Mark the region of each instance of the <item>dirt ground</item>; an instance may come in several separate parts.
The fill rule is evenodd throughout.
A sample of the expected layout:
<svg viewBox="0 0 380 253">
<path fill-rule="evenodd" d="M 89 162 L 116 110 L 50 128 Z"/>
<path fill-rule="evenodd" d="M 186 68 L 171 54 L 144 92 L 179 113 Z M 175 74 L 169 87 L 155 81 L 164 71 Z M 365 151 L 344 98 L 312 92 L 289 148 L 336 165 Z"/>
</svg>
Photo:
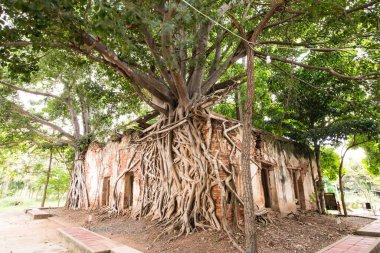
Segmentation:
<svg viewBox="0 0 380 253">
<path fill-rule="evenodd" d="M 153 223 L 147 220 L 136 221 L 125 216 L 111 218 L 105 213 L 100 214 L 100 211 L 74 211 L 60 208 L 48 210 L 54 215 L 53 219 L 63 224 L 82 226 L 101 234 L 114 240 L 128 245 L 144 252 L 152 253 L 165 252 L 198 253 L 210 252 L 211 253 L 238 252 L 229 241 L 227 236 L 223 233 L 214 231 L 202 231 L 170 241 L 169 240 L 175 235 L 165 235 L 153 243 L 154 239 L 159 235 L 163 228 L 155 227 Z M 276 213 L 271 213 L 269 217 L 274 222 L 268 225 L 257 225 L 258 243 L 260 253 L 288 253 L 315 252 L 351 233 L 372 221 L 371 219 L 354 217 L 321 216 L 314 212 L 304 212 L 296 214 L 292 214 L 281 219 Z M 236 234 L 241 244 L 243 243 L 243 235 Z M 91 215 L 91 222 L 88 221 Z"/>
<path fill-rule="evenodd" d="M 55 229 L 62 227 L 58 224 L 48 220 L 33 220 L 21 210 L 9 210 L 11 211 L 0 212 L 0 252 L 5 253 L 68 253 L 68 251 L 62 243 Z"/>
</svg>

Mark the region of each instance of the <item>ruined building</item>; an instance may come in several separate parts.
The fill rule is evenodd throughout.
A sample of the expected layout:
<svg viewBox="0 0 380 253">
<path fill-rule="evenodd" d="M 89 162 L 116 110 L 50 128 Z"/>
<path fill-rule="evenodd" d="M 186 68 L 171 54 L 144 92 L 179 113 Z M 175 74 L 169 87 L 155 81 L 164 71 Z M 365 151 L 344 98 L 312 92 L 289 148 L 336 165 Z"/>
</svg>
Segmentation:
<svg viewBox="0 0 380 253">
<path fill-rule="evenodd" d="M 316 179 L 316 167 L 313 159 L 313 169 L 310 165 L 307 147 L 295 142 L 258 129 L 253 129 L 252 156 L 251 168 L 252 178 L 252 185 L 255 202 L 258 208 L 270 208 L 284 215 L 297 209 L 316 209 L 315 203 L 312 172 L 314 167 L 314 174 Z M 105 146 L 92 142 L 85 156 L 85 181 L 87 186 L 88 198 L 91 206 L 96 207 L 109 206 L 116 202 L 119 208 L 133 210 L 139 207 L 142 201 L 144 182 L 141 171 L 139 160 L 144 154 L 137 152 L 132 160 L 131 144 L 131 134 L 124 134 L 118 141 L 109 141 Z M 214 130 L 211 137 L 210 151 L 216 153 L 227 167 L 231 161 L 229 157 L 231 146 L 226 138 L 222 138 L 225 133 L 222 126 L 222 120 L 213 120 Z M 242 128 L 235 122 L 236 127 L 231 127 L 228 137 L 234 140 L 237 150 L 241 145 Z M 217 218 L 221 215 L 220 189 L 214 185 L 211 190 L 211 195 L 215 202 Z M 242 181 L 237 170 L 235 179 L 236 191 L 242 197 Z M 127 166 L 131 167 L 129 171 L 125 171 Z M 221 177 L 226 176 L 221 173 Z"/>
</svg>

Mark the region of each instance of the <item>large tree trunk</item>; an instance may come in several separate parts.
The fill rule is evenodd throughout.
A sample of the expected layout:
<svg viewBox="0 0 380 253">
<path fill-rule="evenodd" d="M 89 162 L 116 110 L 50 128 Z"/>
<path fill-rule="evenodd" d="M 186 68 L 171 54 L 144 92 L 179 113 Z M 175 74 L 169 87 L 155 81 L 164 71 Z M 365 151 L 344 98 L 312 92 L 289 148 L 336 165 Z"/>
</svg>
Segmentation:
<svg viewBox="0 0 380 253">
<path fill-rule="evenodd" d="M 242 179 L 244 192 L 243 191 L 245 225 L 246 247 L 245 249 L 246 253 L 258 253 L 255 229 L 255 223 L 254 202 L 252 190 L 251 174 L 250 167 L 251 143 L 252 119 L 254 107 L 255 90 L 254 73 L 254 47 L 259 36 L 268 22 L 280 6 L 284 3 L 283 0 L 272 0 L 270 2 L 271 8 L 256 27 L 248 42 L 246 41 L 243 42 L 247 52 L 247 85 L 246 98 L 244 108 L 244 114 L 242 120 L 243 127 L 242 148 L 241 165 L 243 177 Z M 242 28 L 232 16 L 232 20 L 242 37 L 246 36 L 243 28 Z"/>
<path fill-rule="evenodd" d="M 166 117 L 162 115 L 158 122 L 134 142 L 139 144 L 141 153 L 140 160 L 143 184 L 140 209 L 134 212 L 134 216 L 149 216 L 165 228 L 161 234 L 177 230 L 177 236 L 191 233 L 196 229 L 205 229 L 210 228 L 226 231 L 231 240 L 235 243 L 235 239 L 231 230 L 231 226 L 227 221 L 227 200 L 229 195 L 232 204 L 235 200 L 242 202 L 236 191 L 235 180 L 239 175 L 239 150 L 229 135 L 229 131 L 236 131 L 240 124 L 229 122 L 223 119 L 219 119 L 201 106 L 188 112 L 179 108 Z M 231 147 L 221 152 L 217 145 L 223 141 Z M 214 129 L 213 119 L 223 122 L 218 129 Z M 221 217 L 217 217 L 217 201 L 221 206 Z M 133 167 L 135 162 L 128 162 L 127 171 Z M 215 194 L 220 197 L 215 198 Z"/>
<path fill-rule="evenodd" d="M 324 194 L 324 190 L 323 175 L 320 162 L 320 146 L 316 143 L 314 143 L 314 150 L 317 167 L 318 177 L 318 184 L 317 184 L 319 196 L 319 201 L 321 208 L 322 214 L 326 214 L 326 208 Z"/>
<path fill-rule="evenodd" d="M 246 98 L 244 108 L 244 112 L 242 122 L 243 126 L 242 149 L 242 155 L 241 160 L 243 187 L 244 214 L 245 222 L 246 250 L 247 253 L 254 253 L 258 252 L 257 245 L 256 235 L 255 230 L 255 223 L 254 200 L 252 190 L 252 179 L 250 167 L 250 162 L 252 134 L 252 119 L 254 107 L 255 84 L 254 83 L 254 58 L 252 49 L 249 47 L 247 47 L 247 85 Z"/>
<path fill-rule="evenodd" d="M 44 207 L 47 194 L 47 191 L 50 177 L 51 171 L 51 167 L 52 163 L 53 153 L 52 149 L 50 149 L 50 153 L 49 164 L 47 173 L 46 180 L 43 193 L 41 204 L 41 207 Z"/>
<path fill-rule="evenodd" d="M 312 161 L 312 156 L 311 152 L 313 151 L 310 151 L 309 154 L 309 163 L 311 171 L 311 173 L 313 184 L 314 191 L 315 195 L 315 199 L 318 210 L 319 213 L 322 214 L 322 211 L 319 199 L 318 193 L 318 189 L 316 183 L 315 177 L 314 175 L 314 171 Z"/>
<path fill-rule="evenodd" d="M 75 150 L 74 164 L 73 169 L 71 173 L 71 179 L 70 186 L 67 198 L 66 207 L 71 209 L 88 208 L 89 204 L 88 195 L 85 182 L 84 165 L 84 152 L 79 149 Z"/>
</svg>

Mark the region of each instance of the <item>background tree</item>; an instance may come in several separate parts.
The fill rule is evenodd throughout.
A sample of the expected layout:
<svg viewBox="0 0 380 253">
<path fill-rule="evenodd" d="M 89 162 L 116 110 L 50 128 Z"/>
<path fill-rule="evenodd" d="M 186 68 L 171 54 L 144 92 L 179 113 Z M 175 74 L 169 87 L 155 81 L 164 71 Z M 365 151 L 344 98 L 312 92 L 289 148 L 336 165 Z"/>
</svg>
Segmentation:
<svg viewBox="0 0 380 253">
<path fill-rule="evenodd" d="M 349 189 L 352 192 L 356 192 L 360 194 L 364 198 L 365 202 L 370 203 L 372 211 L 376 216 L 377 207 L 376 203 L 378 198 L 373 192 L 378 184 L 373 176 L 362 166 L 357 164 L 357 165 L 350 166 L 347 170 L 347 172 L 344 176 L 345 188 Z"/>
<path fill-rule="evenodd" d="M 336 181 L 338 177 L 338 173 L 340 164 L 340 158 L 338 154 L 336 153 L 334 148 L 324 147 L 323 147 L 321 151 L 321 166 L 323 173 L 324 176 L 328 178 L 328 180 L 332 181 Z"/>
<path fill-rule="evenodd" d="M 274 103 L 280 104 L 282 108 L 282 113 L 276 114 L 270 118 L 269 124 L 280 126 L 279 132 L 293 139 L 304 143 L 313 147 L 317 164 L 319 201 L 321 205 L 322 212 L 325 212 L 324 196 L 323 175 L 322 168 L 320 164 L 321 150 L 321 146 L 325 144 L 338 143 L 343 139 L 345 139 L 351 134 L 356 134 L 366 132 L 373 132 L 379 119 L 373 114 L 376 110 L 372 106 L 373 96 L 366 93 L 368 82 L 335 79 L 329 75 L 291 66 L 276 65 L 272 63 L 276 69 L 275 73 L 271 78 L 269 86 L 274 95 L 275 99 Z M 310 64 L 336 64 L 336 62 L 344 63 L 348 59 L 334 52 L 329 55 L 317 55 L 305 56 L 304 60 Z M 357 66 L 351 67 L 351 71 L 357 71 Z M 372 111 L 367 109 L 372 107 Z M 374 84 L 379 81 L 373 81 Z"/>
<path fill-rule="evenodd" d="M 44 197 L 43 192 L 49 165 L 49 151 L 51 146 L 44 147 L 33 145 L 26 143 L 18 143 L 18 146 L 8 147 L 0 147 L 0 154 L 1 158 L 0 171 L 1 175 L 0 180 L 0 195 L 2 207 L 18 205 L 27 208 L 35 205 L 39 205 Z M 67 192 L 70 180 L 70 172 L 62 160 L 52 159 L 50 179 L 45 199 L 47 204 L 51 205 L 52 201 L 57 200 L 59 206 L 59 200 Z M 62 153 L 68 151 L 66 147 L 54 148 L 54 157 L 59 157 Z M 60 193 L 61 194 L 57 194 L 57 188 Z"/>
<path fill-rule="evenodd" d="M 373 141 L 366 143 L 361 145 L 361 146 L 364 150 L 366 155 L 366 157 L 363 162 L 365 166 L 365 167 L 371 174 L 376 176 L 380 175 L 380 147 L 379 142 Z"/>
<path fill-rule="evenodd" d="M 354 135 L 350 138 L 348 143 L 343 147 L 341 152 L 340 159 L 339 171 L 338 175 L 339 181 L 339 186 L 341 197 L 342 205 L 344 213 L 344 216 L 347 216 L 347 208 L 346 208 L 343 180 L 343 169 L 344 159 L 346 155 L 349 150 L 357 147 L 366 143 L 370 142 L 371 138 L 371 137 L 378 136 L 379 132 L 379 129 L 373 129 L 373 131 L 367 131 L 367 136 L 362 136 Z"/>
<path fill-rule="evenodd" d="M 53 156 L 53 152 L 51 148 L 50 150 L 49 161 L 48 170 L 47 168 L 46 179 L 43 194 L 42 196 L 41 207 L 44 207 L 47 194 L 48 186 L 49 186 L 49 182 L 51 174 L 52 164 Z"/>
<path fill-rule="evenodd" d="M 124 90 L 114 91 L 114 84 L 121 81 L 119 77 L 107 76 L 100 69 L 90 65 L 83 59 L 77 59 L 61 51 L 49 50 L 38 63 L 38 70 L 31 72 L 27 82 L 21 82 L 26 77 L 10 71 L 6 67 L 1 73 L 3 78 L 0 83 L 4 95 L 0 99 L 3 108 L 1 116 L 6 122 L 7 134 L 13 137 L 12 131 L 22 140 L 40 146 L 48 144 L 58 146 L 70 146 L 74 149 L 73 161 L 72 186 L 69 194 L 72 201 L 67 203 L 70 207 L 75 208 L 88 205 L 87 195 L 83 180 L 83 156 L 89 143 L 97 137 L 101 141 L 110 127 L 116 127 L 120 124 L 125 124 L 128 120 L 128 116 L 139 110 L 139 103 L 137 99 L 129 94 L 128 85 Z M 21 84 L 10 83 L 7 79 L 16 79 L 19 78 Z M 30 94 L 35 101 L 30 102 L 26 101 Z M 82 196 L 78 196 L 78 191 L 74 189 L 83 189 Z M 124 122 L 119 117 L 125 117 Z"/>
</svg>

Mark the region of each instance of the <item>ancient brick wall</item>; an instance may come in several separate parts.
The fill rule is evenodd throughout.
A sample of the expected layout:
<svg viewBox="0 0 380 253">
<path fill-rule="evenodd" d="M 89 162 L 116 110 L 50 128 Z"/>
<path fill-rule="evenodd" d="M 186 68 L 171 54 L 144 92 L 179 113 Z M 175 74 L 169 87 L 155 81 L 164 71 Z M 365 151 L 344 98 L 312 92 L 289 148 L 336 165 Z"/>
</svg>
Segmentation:
<svg viewBox="0 0 380 253">
<path fill-rule="evenodd" d="M 252 161 L 251 166 L 252 182 L 255 204 L 260 208 L 267 206 L 284 214 L 294 211 L 298 208 L 309 209 L 315 209 L 310 197 L 313 192 L 311 172 L 305 147 L 296 143 L 254 128 L 252 132 Z M 143 184 L 140 168 L 140 163 L 136 163 L 129 173 L 134 177 L 128 179 L 120 178 L 116 184 L 118 177 L 128 165 L 136 148 L 137 152 L 134 160 L 138 160 L 142 155 L 137 148 L 131 144 L 129 135 L 124 135 L 120 140 L 108 142 L 105 146 L 95 143 L 91 144 L 85 156 L 85 166 L 86 182 L 91 206 L 100 207 L 106 203 L 110 205 L 115 201 L 113 195 L 114 189 L 120 205 L 125 207 L 124 200 L 129 196 L 124 196 L 126 192 L 132 192 L 132 208 L 136 208 L 140 201 Z M 239 127 L 227 133 L 229 137 L 236 143 L 237 151 L 237 156 L 232 165 L 229 158 L 232 147 L 223 135 L 223 127 L 220 121 L 214 120 L 210 149 L 213 155 L 217 154 L 227 168 L 234 168 L 237 172 L 236 185 L 238 194 L 242 196 L 242 182 L 239 171 L 242 129 Z M 222 217 L 221 191 L 218 186 L 213 186 L 211 193 L 216 205 L 217 216 Z M 221 179 L 227 175 L 221 168 L 219 172 Z M 132 189 L 128 188 L 129 180 L 133 180 Z M 232 126 L 238 122 L 229 122 L 227 128 Z M 231 206 L 227 204 L 227 212 L 231 212 Z"/>
</svg>

